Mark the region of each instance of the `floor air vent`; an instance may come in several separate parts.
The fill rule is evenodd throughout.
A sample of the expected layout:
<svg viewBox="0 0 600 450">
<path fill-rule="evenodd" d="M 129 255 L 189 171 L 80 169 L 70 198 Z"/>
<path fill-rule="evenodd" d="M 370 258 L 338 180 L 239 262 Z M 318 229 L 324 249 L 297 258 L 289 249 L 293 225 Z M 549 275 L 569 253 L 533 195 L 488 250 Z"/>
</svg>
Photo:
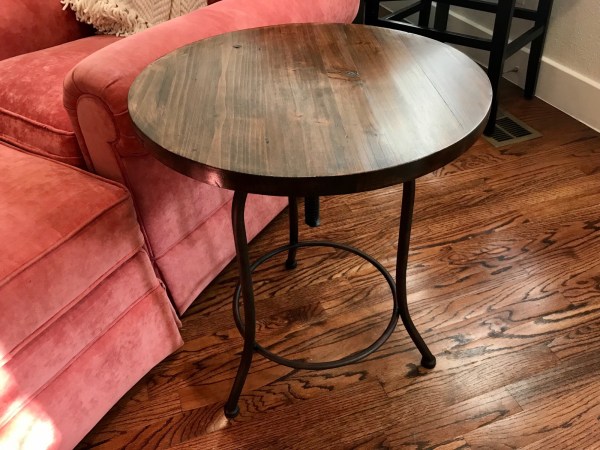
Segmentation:
<svg viewBox="0 0 600 450">
<path fill-rule="evenodd" d="M 499 109 L 494 132 L 492 136 L 483 136 L 486 140 L 496 147 L 500 147 L 517 143 L 536 138 L 541 137 L 541 133 L 533 129 L 515 117 Z"/>
</svg>

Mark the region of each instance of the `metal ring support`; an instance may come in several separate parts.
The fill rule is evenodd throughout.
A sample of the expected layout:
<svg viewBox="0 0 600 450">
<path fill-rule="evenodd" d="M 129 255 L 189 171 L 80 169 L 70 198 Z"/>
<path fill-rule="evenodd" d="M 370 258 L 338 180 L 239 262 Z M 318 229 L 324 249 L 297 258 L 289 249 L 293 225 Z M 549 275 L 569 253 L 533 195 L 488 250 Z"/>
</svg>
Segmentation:
<svg viewBox="0 0 600 450">
<path fill-rule="evenodd" d="M 265 254 L 250 266 L 244 216 L 247 193 L 235 191 L 232 206 L 232 221 L 240 279 L 233 298 L 232 307 L 235 322 L 244 339 L 244 345 L 235 379 L 224 409 L 226 417 L 233 418 L 239 413 L 238 401 L 252 362 L 254 351 L 275 362 L 292 368 L 318 370 L 329 369 L 357 362 L 378 349 L 387 340 L 394 330 L 399 317 L 422 357 L 421 366 L 431 369 L 435 366 L 436 360 L 417 330 L 410 316 L 407 300 L 406 280 L 409 248 L 415 192 L 415 184 L 414 180 L 403 183 L 402 201 L 396 267 L 397 285 L 387 271 L 377 260 L 353 247 L 332 242 L 320 241 L 298 242 L 298 218 L 296 198 L 290 195 L 290 243 Z M 288 252 L 288 257 L 285 265 L 288 270 L 296 267 L 296 250 L 301 247 L 317 247 L 319 246 L 337 248 L 357 255 L 369 262 L 383 274 L 392 291 L 393 303 L 393 312 L 391 320 L 383 333 L 374 343 L 362 350 L 335 361 L 310 363 L 302 360 L 290 360 L 275 354 L 256 343 L 256 332 L 254 296 L 252 278 L 252 273 L 258 266 L 279 253 Z M 240 315 L 240 300 L 243 296 L 244 304 L 244 325 Z"/>
<path fill-rule="evenodd" d="M 393 309 L 392 316 L 388 325 L 380 337 L 368 347 L 337 360 L 324 362 L 309 362 L 284 358 L 267 350 L 255 341 L 253 346 L 257 352 L 266 358 L 283 365 L 297 369 L 319 370 L 330 369 L 354 363 L 364 358 L 374 352 L 384 344 L 396 328 L 399 315 L 399 307 L 395 282 L 387 270 L 374 258 L 351 246 L 325 241 L 306 241 L 280 247 L 262 256 L 250 266 L 250 273 L 254 272 L 257 267 L 273 257 L 288 250 L 306 247 L 328 247 L 335 248 L 352 253 L 364 259 L 373 265 L 385 278 L 392 291 L 393 299 Z M 234 296 L 233 309 L 235 324 L 243 337 L 245 334 L 245 329 L 241 319 L 240 309 L 241 286 L 238 282 Z"/>
</svg>

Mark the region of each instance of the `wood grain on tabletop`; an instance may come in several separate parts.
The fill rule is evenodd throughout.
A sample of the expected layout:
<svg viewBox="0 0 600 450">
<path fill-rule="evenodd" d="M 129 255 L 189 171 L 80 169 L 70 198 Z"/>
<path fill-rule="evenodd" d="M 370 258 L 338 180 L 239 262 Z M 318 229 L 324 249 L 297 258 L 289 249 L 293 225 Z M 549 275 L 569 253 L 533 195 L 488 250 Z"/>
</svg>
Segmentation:
<svg viewBox="0 0 600 450">
<path fill-rule="evenodd" d="M 485 73 L 464 54 L 446 45 L 415 35 L 392 30 L 360 25 L 328 24 L 292 24 L 240 31 L 200 41 L 182 48 L 149 65 L 136 79 L 129 94 L 129 111 L 138 130 L 161 160 L 178 171 L 208 183 L 234 190 L 278 195 L 333 194 L 358 192 L 388 186 L 426 174 L 453 160 L 473 144 L 482 130 L 491 104 L 491 89 Z"/>
</svg>

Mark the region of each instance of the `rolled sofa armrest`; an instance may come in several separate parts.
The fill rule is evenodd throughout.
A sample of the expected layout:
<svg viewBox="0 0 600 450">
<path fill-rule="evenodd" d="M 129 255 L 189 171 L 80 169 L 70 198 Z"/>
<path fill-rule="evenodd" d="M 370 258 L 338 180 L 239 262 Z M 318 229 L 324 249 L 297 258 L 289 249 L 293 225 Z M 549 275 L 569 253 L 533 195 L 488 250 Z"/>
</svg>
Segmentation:
<svg viewBox="0 0 600 450">
<path fill-rule="evenodd" d="M 10 57 L 50 47 L 91 35 L 94 33 L 93 27 L 76 21 L 75 14 L 70 10 L 63 10 L 60 0 L 0 0 L 0 60 L 6 59 Z"/>
<path fill-rule="evenodd" d="M 65 78 L 64 103 L 72 121 L 82 150 L 88 166 L 98 174 L 125 183 L 120 165 L 120 157 L 144 155 L 148 152 L 135 132 L 128 113 L 128 91 L 136 76 L 151 62 L 178 48 L 198 40 L 236 30 L 288 23 L 326 22 L 331 23 L 349 23 L 355 18 L 360 0 L 222 0 L 215 3 L 126 38 L 102 49 L 83 60 Z"/>
</svg>

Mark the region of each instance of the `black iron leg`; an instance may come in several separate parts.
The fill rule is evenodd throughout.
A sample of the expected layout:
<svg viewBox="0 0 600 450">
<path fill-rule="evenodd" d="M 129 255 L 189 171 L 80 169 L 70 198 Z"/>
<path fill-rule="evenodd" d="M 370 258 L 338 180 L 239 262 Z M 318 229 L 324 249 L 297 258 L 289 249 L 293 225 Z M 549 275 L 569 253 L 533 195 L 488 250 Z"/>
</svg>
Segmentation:
<svg viewBox="0 0 600 450">
<path fill-rule="evenodd" d="M 364 24 L 375 24 L 379 19 L 379 0 L 365 0 L 364 5 Z"/>
<path fill-rule="evenodd" d="M 435 15 L 434 20 L 434 29 L 441 31 L 447 31 L 447 26 L 449 14 L 450 5 L 446 3 L 437 2 Z"/>
<path fill-rule="evenodd" d="M 360 0 L 359 7 L 359 9 L 356 17 L 353 22 L 355 24 L 364 24 L 365 22 L 364 14 L 365 6 L 365 0 Z"/>
<path fill-rule="evenodd" d="M 251 365 L 254 350 L 255 338 L 255 316 L 254 299 L 252 282 L 248 251 L 247 238 L 244 219 L 244 213 L 247 194 L 240 192 L 235 192 L 233 200 L 232 211 L 232 219 L 236 252 L 243 298 L 244 314 L 244 344 L 239 367 L 224 411 L 227 418 L 234 418 L 239 412 L 238 401 L 244 384 Z M 236 307 L 234 298 L 234 312 Z"/>
<path fill-rule="evenodd" d="M 535 24 L 535 27 L 543 27 L 543 31 L 541 35 L 532 41 L 528 63 L 524 93 L 526 98 L 531 99 L 535 94 L 540 67 L 543 50 L 553 3 L 553 0 L 540 0 L 538 6 Z"/>
<path fill-rule="evenodd" d="M 415 180 L 403 183 L 403 191 L 398 246 L 396 274 L 396 285 L 399 307 L 399 314 L 406 329 L 422 356 L 421 365 L 426 368 L 434 368 L 436 364 L 436 359 L 427 346 L 420 335 L 411 319 L 408 308 L 407 299 L 406 279 L 410 238 L 415 192 Z"/>
<path fill-rule="evenodd" d="M 421 2 L 418 18 L 418 26 L 425 28 L 429 27 L 430 15 L 431 17 L 432 0 L 421 0 L 420 4 Z"/>
<path fill-rule="evenodd" d="M 308 226 L 312 227 L 316 227 L 320 225 L 320 201 L 318 196 L 306 196 L 305 199 L 305 222 Z"/>
<path fill-rule="evenodd" d="M 289 242 L 290 246 L 298 243 L 298 212 L 297 201 L 296 197 L 289 196 Z M 294 247 L 289 249 L 288 253 L 288 257 L 284 266 L 289 270 L 296 268 L 297 267 L 296 254 L 298 248 Z"/>
<path fill-rule="evenodd" d="M 498 92 L 499 84 L 501 79 L 506 55 L 506 49 L 508 44 L 509 34 L 515 7 L 515 0 L 498 0 L 498 5 L 495 20 L 492 39 L 487 73 L 493 90 L 493 95 L 490 116 L 484 132 L 485 135 L 490 136 L 494 133 L 497 114 L 498 102 Z"/>
</svg>

